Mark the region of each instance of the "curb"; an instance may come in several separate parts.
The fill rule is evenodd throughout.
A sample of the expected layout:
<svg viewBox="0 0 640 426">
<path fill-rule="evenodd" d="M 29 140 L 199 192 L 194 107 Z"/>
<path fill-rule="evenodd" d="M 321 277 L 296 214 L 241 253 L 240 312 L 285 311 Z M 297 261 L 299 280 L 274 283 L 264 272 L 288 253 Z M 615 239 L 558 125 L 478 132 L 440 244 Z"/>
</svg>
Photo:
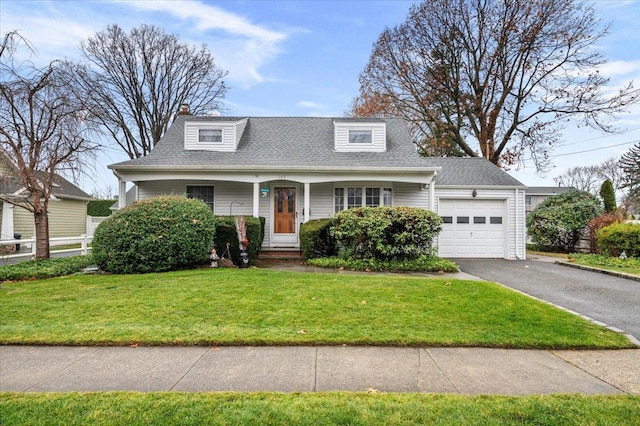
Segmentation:
<svg viewBox="0 0 640 426">
<path fill-rule="evenodd" d="M 582 270 L 594 272 L 598 272 L 603 274 L 610 275 L 615 277 L 627 279 L 636 281 L 640 282 L 640 276 L 629 274 L 628 273 L 612 271 L 588 266 L 580 265 L 564 261 L 554 261 L 555 264 Z"/>
</svg>

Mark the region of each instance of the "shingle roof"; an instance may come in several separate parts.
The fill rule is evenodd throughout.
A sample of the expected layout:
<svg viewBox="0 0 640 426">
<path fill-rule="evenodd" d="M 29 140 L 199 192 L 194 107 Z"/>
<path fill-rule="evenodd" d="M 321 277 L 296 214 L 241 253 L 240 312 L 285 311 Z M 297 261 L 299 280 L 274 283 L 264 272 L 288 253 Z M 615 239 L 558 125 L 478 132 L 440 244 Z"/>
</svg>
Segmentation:
<svg viewBox="0 0 640 426">
<path fill-rule="evenodd" d="M 58 198 L 68 198 L 91 199 L 92 197 L 81 189 L 63 177 L 56 174 L 54 177 L 54 181 L 53 194 Z M 16 174 L 11 176 L 0 176 L 0 193 L 7 194 L 13 194 L 24 187 Z M 13 170 L 17 175 L 17 170 L 15 166 L 4 152 L 0 152 L 4 158 L 0 158 L 6 161 L 8 168 Z"/>
<path fill-rule="evenodd" d="M 372 170 L 399 170 L 409 168 L 425 168 L 442 167 L 435 182 L 439 185 L 514 186 L 523 187 L 521 183 L 485 159 L 479 158 L 446 158 L 422 157 L 417 153 L 403 119 L 354 119 L 360 121 L 386 122 L 387 148 L 386 152 L 336 152 L 334 148 L 334 121 L 354 121 L 350 118 L 312 117 L 249 117 L 245 130 L 235 152 L 216 152 L 184 149 L 184 121 L 223 122 L 238 121 L 248 117 L 206 117 L 178 116 L 174 123 L 150 154 L 144 157 L 110 165 L 111 169 L 152 168 L 163 167 L 174 169 L 194 166 L 235 168 L 248 171 L 259 167 L 305 168 L 312 170 L 319 168 L 364 168 Z"/>
<path fill-rule="evenodd" d="M 576 189 L 572 187 L 546 186 L 544 187 L 528 187 L 525 191 L 527 195 L 552 195 L 566 192 Z"/>
</svg>

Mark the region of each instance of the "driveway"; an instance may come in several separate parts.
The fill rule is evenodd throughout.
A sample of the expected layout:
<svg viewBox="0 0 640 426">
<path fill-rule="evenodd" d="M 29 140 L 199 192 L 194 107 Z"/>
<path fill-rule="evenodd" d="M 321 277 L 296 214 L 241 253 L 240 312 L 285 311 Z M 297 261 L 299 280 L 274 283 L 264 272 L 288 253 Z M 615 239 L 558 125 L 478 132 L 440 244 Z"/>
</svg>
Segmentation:
<svg viewBox="0 0 640 426">
<path fill-rule="evenodd" d="M 500 283 L 528 294 L 571 310 L 620 329 L 640 340 L 640 282 L 594 272 L 580 270 L 539 260 L 513 261 L 498 259 L 454 259 L 463 272 L 477 276 L 486 280 Z"/>
</svg>

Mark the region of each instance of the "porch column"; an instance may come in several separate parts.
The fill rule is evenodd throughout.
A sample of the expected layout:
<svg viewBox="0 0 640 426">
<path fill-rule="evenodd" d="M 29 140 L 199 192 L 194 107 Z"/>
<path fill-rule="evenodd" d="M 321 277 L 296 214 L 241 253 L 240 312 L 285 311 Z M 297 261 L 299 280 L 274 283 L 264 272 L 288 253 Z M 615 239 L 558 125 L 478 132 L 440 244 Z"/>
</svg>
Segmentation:
<svg viewBox="0 0 640 426">
<path fill-rule="evenodd" d="M 123 209 L 126 205 L 126 181 L 121 180 L 123 179 L 118 178 L 119 195 L 118 196 L 118 209 Z"/>
<path fill-rule="evenodd" d="M 309 221 L 310 215 L 310 183 L 306 182 L 308 183 L 304 183 L 304 218 L 303 223 L 305 223 Z"/>
<path fill-rule="evenodd" d="M 260 183 L 258 182 L 254 182 L 253 185 L 253 211 L 252 213 L 253 217 L 259 217 L 259 213 L 260 191 Z"/>
<path fill-rule="evenodd" d="M 0 239 L 5 240 L 14 240 L 14 206 L 6 201 L 2 203 L 2 226 L 1 230 Z"/>
<path fill-rule="evenodd" d="M 436 212 L 435 207 L 435 175 L 429 184 L 429 203 L 430 209 L 432 212 Z"/>
</svg>

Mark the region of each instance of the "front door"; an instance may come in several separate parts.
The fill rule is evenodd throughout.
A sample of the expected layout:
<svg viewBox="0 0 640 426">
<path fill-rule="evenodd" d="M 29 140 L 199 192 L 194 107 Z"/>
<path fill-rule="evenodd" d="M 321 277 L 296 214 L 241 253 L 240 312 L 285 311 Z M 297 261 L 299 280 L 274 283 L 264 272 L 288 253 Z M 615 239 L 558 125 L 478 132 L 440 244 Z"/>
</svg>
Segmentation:
<svg viewBox="0 0 640 426">
<path fill-rule="evenodd" d="M 296 217 L 297 219 L 296 199 L 297 187 L 275 187 L 273 191 L 274 196 L 273 203 L 273 243 L 284 245 L 293 245 L 297 244 L 297 228 Z"/>
</svg>

